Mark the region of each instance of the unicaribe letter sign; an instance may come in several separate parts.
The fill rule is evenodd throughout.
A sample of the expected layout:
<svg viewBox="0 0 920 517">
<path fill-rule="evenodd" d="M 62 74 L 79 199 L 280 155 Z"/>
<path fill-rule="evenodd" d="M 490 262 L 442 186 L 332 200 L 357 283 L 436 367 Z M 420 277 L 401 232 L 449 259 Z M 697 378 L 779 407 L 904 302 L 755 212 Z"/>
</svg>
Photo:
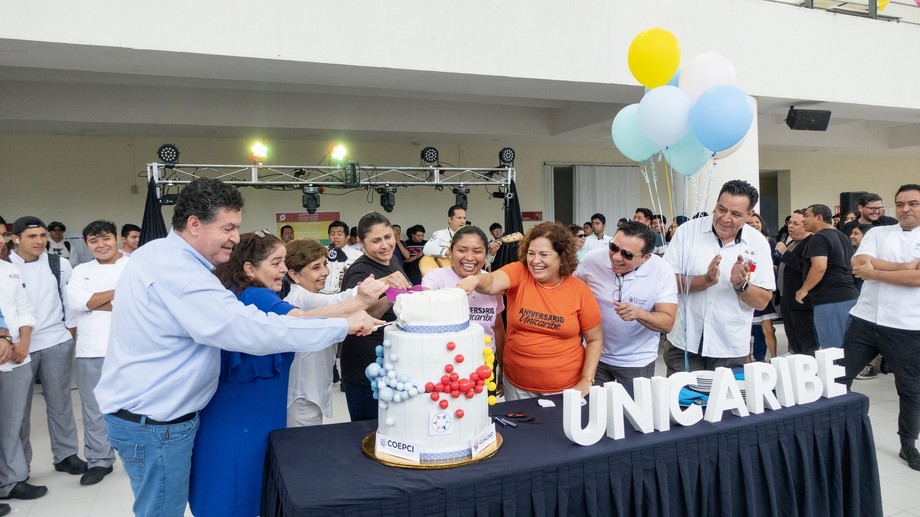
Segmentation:
<svg viewBox="0 0 920 517">
<path fill-rule="evenodd" d="M 603 387 L 592 386 L 590 390 L 588 423 L 582 428 L 581 415 L 581 396 L 579 390 L 569 389 L 563 393 L 563 419 L 564 433 L 571 441 L 584 446 L 594 445 L 605 436 L 614 439 L 622 439 L 625 435 L 625 420 L 638 432 L 669 431 L 671 422 L 683 426 L 693 425 L 702 420 L 719 422 L 725 410 L 742 417 L 792 406 L 814 402 L 823 397 L 834 397 L 846 394 L 846 387 L 834 380 L 844 375 L 845 369 L 833 362 L 843 357 L 843 350 L 838 347 L 815 351 L 815 357 L 800 355 L 773 358 L 769 364 L 756 362 L 744 365 L 744 396 L 730 368 L 716 368 L 707 405 L 703 407 L 694 403 L 682 408 L 678 399 L 683 388 L 697 383 L 697 372 L 680 372 L 668 377 L 638 378 L 633 381 L 634 393 L 631 398 L 622 384 L 608 381 Z"/>
</svg>

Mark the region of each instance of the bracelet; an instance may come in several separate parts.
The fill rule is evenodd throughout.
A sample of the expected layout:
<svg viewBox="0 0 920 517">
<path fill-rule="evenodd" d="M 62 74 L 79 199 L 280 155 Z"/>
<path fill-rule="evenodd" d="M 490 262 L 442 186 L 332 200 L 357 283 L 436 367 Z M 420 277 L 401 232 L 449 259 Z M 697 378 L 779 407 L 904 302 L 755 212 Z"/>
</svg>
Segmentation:
<svg viewBox="0 0 920 517">
<path fill-rule="evenodd" d="M 588 380 L 590 384 L 592 384 L 593 385 L 595 381 L 594 377 L 582 376 L 581 379 Z"/>
</svg>

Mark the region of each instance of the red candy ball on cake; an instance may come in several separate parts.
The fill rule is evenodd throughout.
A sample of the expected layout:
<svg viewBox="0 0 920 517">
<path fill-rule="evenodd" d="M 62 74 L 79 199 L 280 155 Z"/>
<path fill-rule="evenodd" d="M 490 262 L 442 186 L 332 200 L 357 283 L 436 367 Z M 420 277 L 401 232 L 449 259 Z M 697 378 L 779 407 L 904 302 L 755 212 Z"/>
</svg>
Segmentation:
<svg viewBox="0 0 920 517">
<path fill-rule="evenodd" d="M 491 375 L 491 369 L 485 365 L 480 365 L 476 370 L 476 374 L 482 379 L 488 379 Z"/>
<path fill-rule="evenodd" d="M 440 396 L 438 392 L 432 392 L 430 395 L 431 400 L 435 401 L 439 400 Z"/>
<path fill-rule="evenodd" d="M 459 354 L 455 356 L 455 362 L 458 363 L 462 363 L 464 360 L 464 356 L 461 354 Z"/>
<path fill-rule="evenodd" d="M 442 399 L 439 403 L 439 405 L 441 409 L 445 409 L 447 408 L 449 404 L 448 400 L 444 399 Z"/>
<path fill-rule="evenodd" d="M 450 374 L 449 378 L 451 382 L 457 382 L 459 379 L 460 378 L 458 373 L 454 372 Z"/>
<path fill-rule="evenodd" d="M 427 382 L 425 385 L 425 390 L 426 392 L 430 392 L 434 391 L 435 387 L 434 383 L 432 382 Z"/>
<path fill-rule="evenodd" d="M 464 414 L 464 413 L 463 409 L 458 409 L 455 411 L 455 415 L 457 419 L 463 418 Z"/>
<path fill-rule="evenodd" d="M 446 346 L 449 351 L 453 351 L 456 347 L 456 344 L 453 342 L 448 342 Z"/>
<path fill-rule="evenodd" d="M 449 364 L 446 364 L 443 370 L 449 374 L 453 372 L 454 370 L 454 369 L 453 365 Z"/>
</svg>

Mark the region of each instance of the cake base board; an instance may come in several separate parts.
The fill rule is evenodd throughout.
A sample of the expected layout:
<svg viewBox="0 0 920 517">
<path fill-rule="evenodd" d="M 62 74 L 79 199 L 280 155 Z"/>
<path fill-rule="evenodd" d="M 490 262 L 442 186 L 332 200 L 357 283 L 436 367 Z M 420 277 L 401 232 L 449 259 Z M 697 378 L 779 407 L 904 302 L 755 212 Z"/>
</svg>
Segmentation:
<svg viewBox="0 0 920 517">
<path fill-rule="evenodd" d="M 399 457 L 376 451 L 376 431 L 373 431 L 365 436 L 361 445 L 363 453 L 370 458 L 384 465 L 401 468 L 426 470 L 452 468 L 479 462 L 489 458 L 496 454 L 503 443 L 503 438 L 501 434 L 496 431 L 496 439 L 493 443 L 486 447 L 482 453 L 474 458 L 466 458 L 433 463 L 418 464 Z"/>
</svg>

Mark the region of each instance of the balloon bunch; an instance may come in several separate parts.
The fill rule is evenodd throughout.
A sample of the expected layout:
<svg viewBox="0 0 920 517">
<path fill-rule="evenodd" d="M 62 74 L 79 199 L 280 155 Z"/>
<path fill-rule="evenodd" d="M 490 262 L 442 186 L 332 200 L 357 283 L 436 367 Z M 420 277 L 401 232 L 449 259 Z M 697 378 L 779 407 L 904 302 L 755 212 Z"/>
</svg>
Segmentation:
<svg viewBox="0 0 920 517">
<path fill-rule="evenodd" d="M 745 92 L 735 84 L 735 72 L 733 66 L 725 57 L 715 53 L 706 53 L 696 56 L 681 70 L 679 45 L 676 37 L 665 29 L 655 28 L 641 32 L 631 43 L 628 53 L 628 65 L 634 77 L 648 89 L 639 103 L 626 106 L 615 117 L 611 130 L 613 142 L 623 155 L 637 162 L 644 162 L 662 150 L 670 166 L 685 176 L 693 176 L 712 158 L 718 159 L 728 156 L 740 146 L 753 120 L 753 109 Z"/>
</svg>

